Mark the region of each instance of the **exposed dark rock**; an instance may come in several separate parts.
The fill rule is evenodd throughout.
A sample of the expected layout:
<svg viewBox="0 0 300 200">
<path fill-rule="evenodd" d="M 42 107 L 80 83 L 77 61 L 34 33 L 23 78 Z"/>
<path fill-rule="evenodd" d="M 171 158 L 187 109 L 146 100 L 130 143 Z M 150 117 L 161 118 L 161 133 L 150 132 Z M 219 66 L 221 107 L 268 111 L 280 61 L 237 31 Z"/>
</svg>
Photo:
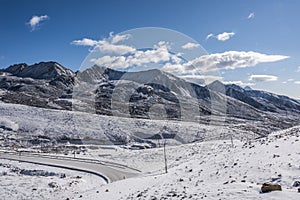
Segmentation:
<svg viewBox="0 0 300 200">
<path fill-rule="evenodd" d="M 261 192 L 264 193 L 270 192 L 273 191 L 282 191 L 282 189 L 280 185 L 279 184 L 269 183 L 264 183 L 261 188 Z"/>
<path fill-rule="evenodd" d="M 296 181 L 293 183 L 293 187 L 300 187 L 300 181 Z"/>
</svg>

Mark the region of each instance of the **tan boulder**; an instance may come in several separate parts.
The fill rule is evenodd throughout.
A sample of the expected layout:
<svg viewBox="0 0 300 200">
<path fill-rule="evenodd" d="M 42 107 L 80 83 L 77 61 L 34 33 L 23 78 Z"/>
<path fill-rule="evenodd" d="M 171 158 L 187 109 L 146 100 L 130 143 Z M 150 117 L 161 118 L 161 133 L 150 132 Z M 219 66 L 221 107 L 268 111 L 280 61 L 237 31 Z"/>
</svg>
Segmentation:
<svg viewBox="0 0 300 200">
<path fill-rule="evenodd" d="M 262 193 L 264 193 L 274 191 L 282 191 L 282 189 L 280 185 L 278 184 L 268 183 L 264 183 L 261 188 Z"/>
</svg>

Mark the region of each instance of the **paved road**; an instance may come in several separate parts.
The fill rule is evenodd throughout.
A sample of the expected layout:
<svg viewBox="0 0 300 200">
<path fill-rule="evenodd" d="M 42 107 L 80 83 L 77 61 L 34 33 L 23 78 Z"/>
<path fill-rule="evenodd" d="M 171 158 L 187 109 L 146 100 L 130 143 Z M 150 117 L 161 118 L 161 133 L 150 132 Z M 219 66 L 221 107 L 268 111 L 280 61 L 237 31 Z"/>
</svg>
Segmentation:
<svg viewBox="0 0 300 200">
<path fill-rule="evenodd" d="M 104 162 L 96 160 L 88 159 L 76 159 L 68 157 L 56 156 L 46 156 L 28 153 L 21 153 L 21 155 L 17 153 L 7 152 L 0 152 L 0 159 L 6 159 L 37 164 L 44 165 L 69 169 L 91 173 L 97 175 L 101 177 L 108 183 L 113 182 L 127 178 L 134 177 L 139 175 L 139 171 L 116 163 L 108 162 Z"/>
</svg>

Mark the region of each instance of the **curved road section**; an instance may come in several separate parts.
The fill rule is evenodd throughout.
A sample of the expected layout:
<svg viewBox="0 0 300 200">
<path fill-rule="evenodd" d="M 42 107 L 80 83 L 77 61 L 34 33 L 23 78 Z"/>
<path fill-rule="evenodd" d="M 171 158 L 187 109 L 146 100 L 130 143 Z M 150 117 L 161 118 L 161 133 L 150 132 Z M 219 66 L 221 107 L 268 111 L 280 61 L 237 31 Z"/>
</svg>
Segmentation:
<svg viewBox="0 0 300 200">
<path fill-rule="evenodd" d="M 0 159 L 7 159 L 36 164 L 62 168 L 80 171 L 90 173 L 99 176 L 104 179 L 108 183 L 109 183 L 125 179 L 125 178 L 129 178 L 138 176 L 140 171 L 120 164 L 109 162 L 105 162 L 97 160 L 87 159 L 81 159 L 59 156 L 52 156 L 26 153 L 4 152 L 0 152 Z"/>
</svg>

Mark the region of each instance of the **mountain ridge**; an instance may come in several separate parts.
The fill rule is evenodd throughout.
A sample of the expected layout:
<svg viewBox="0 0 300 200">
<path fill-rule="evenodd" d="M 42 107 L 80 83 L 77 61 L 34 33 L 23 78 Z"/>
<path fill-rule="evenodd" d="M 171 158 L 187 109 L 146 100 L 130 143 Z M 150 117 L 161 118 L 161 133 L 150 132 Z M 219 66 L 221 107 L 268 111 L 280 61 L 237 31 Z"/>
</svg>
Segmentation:
<svg viewBox="0 0 300 200">
<path fill-rule="evenodd" d="M 56 62 L 41 62 L 30 66 L 24 63 L 13 65 L 1 70 L 0 81 L 0 100 L 9 103 L 15 103 L 46 108 L 66 110 L 75 110 L 91 112 L 96 114 L 126 116 L 126 117 L 160 119 L 164 111 L 168 119 L 177 120 L 200 120 L 209 122 L 208 117 L 212 115 L 221 116 L 226 115 L 228 119 L 237 119 L 258 120 L 271 119 L 276 121 L 285 115 L 292 116 L 294 122 L 300 111 L 300 103 L 291 98 L 262 91 L 246 89 L 234 84 L 226 85 L 219 81 L 213 82 L 204 87 L 190 82 L 163 71 L 156 69 L 138 72 L 123 72 L 108 68 L 95 65 L 85 70 L 74 72 Z M 158 105 L 159 111 L 153 111 Z M 188 112 L 190 116 L 185 119 Z"/>
</svg>

